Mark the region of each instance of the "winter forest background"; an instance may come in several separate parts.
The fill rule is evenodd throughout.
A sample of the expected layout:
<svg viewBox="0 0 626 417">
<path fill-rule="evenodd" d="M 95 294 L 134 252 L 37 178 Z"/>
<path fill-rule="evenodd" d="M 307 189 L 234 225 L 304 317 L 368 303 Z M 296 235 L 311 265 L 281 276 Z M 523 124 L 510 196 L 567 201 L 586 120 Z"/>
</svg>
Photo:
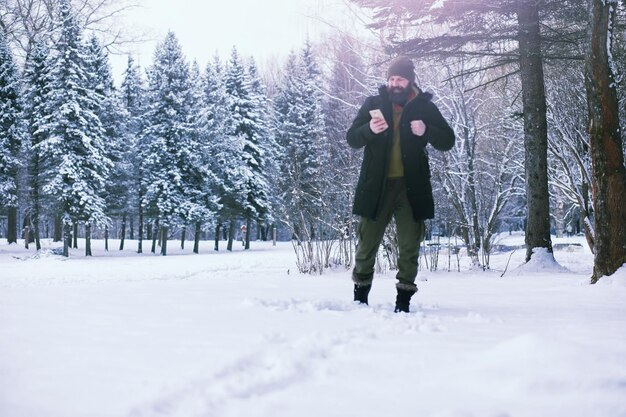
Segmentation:
<svg viewBox="0 0 626 417">
<path fill-rule="evenodd" d="M 419 87 L 435 94 L 435 101 L 458 135 L 455 148 L 447 153 L 429 151 L 438 217 L 428 223 L 430 252 L 444 244 L 468 254 L 476 267 L 488 268 L 498 232 L 526 231 L 527 261 L 537 247 L 552 251 L 551 235 L 583 234 L 596 257 L 595 279 L 613 272 L 626 261 L 626 220 L 624 155 L 626 113 L 626 73 L 625 2 L 592 0 L 554 1 L 352 1 L 369 16 L 374 37 L 364 39 L 338 29 L 325 41 L 304 43 L 283 61 L 261 69 L 253 57 L 239 55 L 236 44 L 228 58 L 216 56 L 204 69 L 189 57 L 173 32 L 160 42 L 148 67 L 141 69 L 130 55 L 122 80 L 113 80 L 108 51 L 116 44 L 98 25 L 106 20 L 108 2 L 1 0 L 0 11 L 0 235 L 17 244 L 19 238 L 39 251 L 43 237 L 64 242 L 63 255 L 85 237 L 85 255 L 91 255 L 90 239 L 119 239 L 123 250 L 126 238 L 137 241 L 137 251 L 167 254 L 168 243 L 192 240 L 197 253 L 200 240 L 214 239 L 215 250 L 232 249 L 233 241 L 243 237 L 246 249 L 256 240 L 292 240 L 300 272 L 319 273 L 334 265 L 352 266 L 357 219 L 351 214 L 352 197 L 362 154 L 347 147 L 344 134 L 365 97 L 374 93 L 383 80 L 388 61 L 401 52 L 415 58 Z M 395 256 L 393 228 L 386 235 L 380 258 L 393 270 Z"/>
</svg>

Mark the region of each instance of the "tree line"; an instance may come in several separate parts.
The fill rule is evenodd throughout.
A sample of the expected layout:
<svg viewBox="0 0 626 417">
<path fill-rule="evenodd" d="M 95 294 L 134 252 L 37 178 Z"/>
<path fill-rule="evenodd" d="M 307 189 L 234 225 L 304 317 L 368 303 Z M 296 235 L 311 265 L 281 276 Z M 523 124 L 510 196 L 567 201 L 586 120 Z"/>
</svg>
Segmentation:
<svg viewBox="0 0 626 417">
<path fill-rule="evenodd" d="M 262 239 L 275 227 L 285 231 L 294 244 L 300 271 L 320 273 L 334 264 L 351 265 L 355 241 L 355 220 L 351 213 L 352 194 L 362 156 L 345 145 L 345 132 L 365 96 L 374 93 L 390 57 L 402 53 L 415 58 L 419 85 L 432 93 L 457 134 L 457 146 L 451 153 L 430 152 L 438 215 L 429 226 L 432 236 L 456 236 L 476 267 L 488 268 L 498 231 L 524 229 L 528 260 L 539 248 L 552 252 L 550 233 L 583 233 L 596 255 L 595 277 L 608 274 L 624 263 L 621 230 L 626 230 L 620 205 L 626 193 L 616 193 L 623 179 L 624 131 L 624 5 L 615 1 L 595 10 L 593 1 L 532 1 L 420 2 L 353 0 L 364 7 L 375 7 L 373 29 L 381 36 L 372 42 L 338 30 L 328 39 L 292 52 L 285 61 L 260 73 L 253 58 L 241 58 L 235 47 L 225 62 L 216 56 L 204 69 L 187 61 L 173 32 L 158 45 L 151 66 L 142 71 L 130 57 L 120 88 L 114 86 L 106 50 L 97 37 L 83 38 L 87 26 L 66 0 L 59 1 L 56 24 L 42 36 L 30 38 L 22 72 L 13 61 L 16 43 L 9 37 L 2 37 L 1 58 L 2 130 L 0 158 L 0 208 L 7 216 L 9 242 L 17 240 L 20 221 L 31 230 L 38 248 L 43 227 L 64 241 L 65 252 L 80 231 L 88 238 L 93 227 L 106 236 L 114 225 L 122 249 L 125 237 L 135 238 L 141 253 L 144 239 L 151 243 L 151 251 L 166 254 L 168 238 L 194 236 L 194 252 L 203 233 L 210 231 L 218 248 L 220 237 L 226 236 L 230 249 L 239 224 L 247 225 L 246 248 L 253 228 Z M 394 230 L 389 229 L 381 257 L 393 266 Z M 607 125 L 597 97 L 607 97 L 617 111 Z M 595 182 L 606 172 L 616 173 L 603 189 Z M 611 86 L 608 93 L 594 88 L 594 84 Z"/>
</svg>

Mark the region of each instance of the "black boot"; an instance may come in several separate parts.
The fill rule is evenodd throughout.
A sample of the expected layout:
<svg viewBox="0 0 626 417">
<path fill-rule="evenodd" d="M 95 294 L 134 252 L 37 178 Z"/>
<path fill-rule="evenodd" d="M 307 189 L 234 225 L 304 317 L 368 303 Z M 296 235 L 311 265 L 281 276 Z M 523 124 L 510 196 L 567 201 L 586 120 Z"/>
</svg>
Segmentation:
<svg viewBox="0 0 626 417">
<path fill-rule="evenodd" d="M 368 305 L 368 295 L 370 291 L 373 280 L 373 273 L 367 274 L 357 274 L 353 269 L 352 275 L 352 279 L 354 283 L 354 301 L 364 304 Z"/>
<path fill-rule="evenodd" d="M 397 288 L 397 292 L 396 303 L 394 311 L 396 313 L 402 312 L 409 313 L 409 307 L 411 298 L 416 291 L 411 291 Z"/>
<path fill-rule="evenodd" d="M 371 285 L 363 285 L 355 284 L 354 287 L 354 301 L 364 304 L 368 305 L 368 295 L 370 291 L 371 287 Z"/>
</svg>

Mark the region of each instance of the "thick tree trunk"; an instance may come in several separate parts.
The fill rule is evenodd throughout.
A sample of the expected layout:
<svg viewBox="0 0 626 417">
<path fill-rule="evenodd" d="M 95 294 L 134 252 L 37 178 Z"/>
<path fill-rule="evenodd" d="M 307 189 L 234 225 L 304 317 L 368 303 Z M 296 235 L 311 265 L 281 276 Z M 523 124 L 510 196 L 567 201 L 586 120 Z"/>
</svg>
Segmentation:
<svg viewBox="0 0 626 417">
<path fill-rule="evenodd" d="M 247 218 L 246 225 L 245 244 L 245 248 L 243 249 L 247 250 L 250 249 L 250 244 L 251 224 L 251 220 Z"/>
<path fill-rule="evenodd" d="M 41 250 L 40 223 L 39 217 L 39 213 L 38 211 L 33 215 L 32 220 L 33 230 L 36 247 L 37 251 Z"/>
<path fill-rule="evenodd" d="M 522 88 L 524 123 L 525 163 L 527 207 L 527 223 L 525 239 L 526 247 L 526 261 L 530 261 L 534 248 L 546 248 L 548 252 L 552 254 L 552 246 L 550 234 L 550 220 L 547 163 L 547 129 L 546 104 L 539 24 L 538 2 L 532 0 L 519 1 L 518 12 L 520 63 L 520 69 Z"/>
<path fill-rule="evenodd" d="M 126 227 L 127 215 L 128 214 L 124 213 L 122 219 L 122 226 L 120 240 L 120 245 L 119 249 L 120 251 L 124 249 L 125 238 L 126 232 Z"/>
<path fill-rule="evenodd" d="M 91 224 L 87 222 L 85 225 L 85 256 L 92 256 L 91 243 Z"/>
<path fill-rule="evenodd" d="M 56 242 L 61 242 L 64 238 L 63 233 L 64 229 L 64 225 L 62 221 L 62 217 L 60 213 L 57 213 L 54 219 L 54 224 L 53 241 Z"/>
<path fill-rule="evenodd" d="M 13 243 L 17 243 L 18 235 L 17 229 L 18 215 L 17 207 L 9 206 L 7 209 L 7 240 L 9 244 Z"/>
<path fill-rule="evenodd" d="M 133 240 L 135 239 L 134 226 L 134 215 L 131 213 L 129 216 L 129 237 L 132 241 Z"/>
<path fill-rule="evenodd" d="M 186 226 L 183 226 L 181 234 L 181 249 L 184 250 L 186 235 Z"/>
<path fill-rule="evenodd" d="M 195 228 L 194 241 L 194 245 L 193 252 L 197 254 L 199 253 L 199 244 L 201 236 L 201 222 L 196 222 Z"/>
<path fill-rule="evenodd" d="M 32 227 L 37 251 L 41 250 L 40 231 L 40 215 L 41 211 L 40 182 L 40 159 L 36 151 L 31 157 L 28 164 L 29 182 L 30 189 L 29 193 L 31 200 L 31 225 Z"/>
<path fill-rule="evenodd" d="M 168 226 L 164 226 L 162 227 L 161 228 L 161 253 L 162 257 L 167 255 L 167 245 L 169 229 Z"/>
<path fill-rule="evenodd" d="M 592 162 L 592 194 L 594 211 L 595 253 L 594 268 L 591 282 L 595 283 L 603 276 L 611 275 L 626 262 L 626 173 L 619 122 L 619 111 L 615 80 L 610 61 L 611 29 L 614 27 L 616 0 L 589 0 L 589 18 L 588 49 L 585 55 L 586 83 L 590 128 L 590 150 Z"/>
<path fill-rule="evenodd" d="M 73 248 L 76 249 L 78 248 L 78 224 L 76 221 L 73 225 Z"/>
<path fill-rule="evenodd" d="M 232 251 L 235 231 L 235 224 L 234 220 L 231 220 L 229 224 L 228 235 L 227 249 L 228 251 Z"/>
<path fill-rule="evenodd" d="M 65 257 L 69 257 L 69 250 L 71 242 L 71 225 L 68 223 L 63 223 L 63 256 Z"/>
<path fill-rule="evenodd" d="M 221 229 L 221 225 L 219 224 L 217 224 L 215 232 L 214 250 L 217 251 L 219 251 L 219 241 Z"/>
<path fill-rule="evenodd" d="M 159 220 L 157 219 L 154 223 L 152 231 L 152 243 L 151 252 L 156 254 L 156 242 L 158 234 L 159 226 Z"/>
</svg>

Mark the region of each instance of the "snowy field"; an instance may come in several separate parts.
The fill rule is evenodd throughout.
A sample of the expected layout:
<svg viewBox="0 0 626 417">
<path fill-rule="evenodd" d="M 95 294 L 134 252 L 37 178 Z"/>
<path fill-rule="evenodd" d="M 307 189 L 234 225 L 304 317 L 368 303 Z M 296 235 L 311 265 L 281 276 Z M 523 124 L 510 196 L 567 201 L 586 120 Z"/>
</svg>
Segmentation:
<svg viewBox="0 0 626 417">
<path fill-rule="evenodd" d="M 102 251 L 103 241 L 95 241 L 94 258 L 85 258 L 82 246 L 67 259 L 51 254 L 48 240 L 40 257 L 16 245 L 0 244 L 0 417 L 350 417 L 354 416 L 485 417 L 626 417 L 626 269 L 594 286 L 588 284 L 593 257 L 576 237 L 559 243 L 555 257 L 564 270 L 543 262 L 544 271 L 520 267 L 525 251 L 514 251 L 507 274 L 500 278 L 511 252 L 493 255 L 491 272 L 471 271 L 462 259 L 462 272 L 420 272 L 419 293 L 414 297 L 410 314 L 393 314 L 394 273 L 377 274 L 368 307 L 352 304 L 350 273 L 342 269 L 319 276 L 298 275 L 291 245 L 253 242 L 251 251 L 244 252 L 239 244 L 232 253 L 211 251 L 212 242 L 203 242 L 200 255 L 191 254 L 192 243 L 183 252 L 170 241 L 168 257 L 134 253 L 135 242 L 127 242 L 127 251 Z M 513 246 L 523 242 L 523 236 L 513 236 L 500 243 Z"/>
</svg>

